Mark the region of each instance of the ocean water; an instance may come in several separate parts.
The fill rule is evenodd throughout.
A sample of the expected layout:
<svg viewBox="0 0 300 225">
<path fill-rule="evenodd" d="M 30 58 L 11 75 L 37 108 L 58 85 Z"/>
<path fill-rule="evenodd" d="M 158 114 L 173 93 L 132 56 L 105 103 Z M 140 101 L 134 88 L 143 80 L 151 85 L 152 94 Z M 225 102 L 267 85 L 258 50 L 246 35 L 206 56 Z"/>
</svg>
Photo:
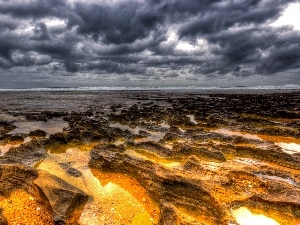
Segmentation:
<svg viewBox="0 0 300 225">
<path fill-rule="evenodd" d="M 285 85 L 283 86 L 256 86 L 250 87 L 246 86 L 228 87 L 197 87 L 193 86 L 181 87 L 125 87 L 119 86 L 91 87 L 52 87 L 42 88 L 14 89 L 0 89 L 0 91 L 100 91 L 121 90 L 150 90 L 148 91 L 157 90 L 300 90 L 300 85 Z"/>
</svg>

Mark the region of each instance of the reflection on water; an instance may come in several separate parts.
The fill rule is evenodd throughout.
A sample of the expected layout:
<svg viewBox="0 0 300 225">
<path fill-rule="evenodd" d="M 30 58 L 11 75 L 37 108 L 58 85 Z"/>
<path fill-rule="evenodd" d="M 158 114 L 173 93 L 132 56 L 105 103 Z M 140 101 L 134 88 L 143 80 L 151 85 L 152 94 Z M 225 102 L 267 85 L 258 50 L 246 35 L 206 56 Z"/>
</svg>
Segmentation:
<svg viewBox="0 0 300 225">
<path fill-rule="evenodd" d="M 272 175 L 267 175 L 259 173 L 258 174 L 254 174 L 257 176 L 263 178 L 272 180 L 276 180 L 288 183 L 289 184 L 299 187 L 300 187 L 299 184 L 296 183 L 293 179 L 289 178 L 283 178 L 278 176 Z"/>
<path fill-rule="evenodd" d="M 56 118 L 52 119 L 47 121 L 48 122 L 38 121 L 28 121 L 16 122 L 12 124 L 17 127 L 17 128 L 8 133 L 9 134 L 29 134 L 30 131 L 34 131 L 35 130 L 40 129 L 46 132 L 48 135 L 49 137 L 49 134 L 53 134 L 55 133 L 62 132 L 64 127 L 66 127 L 69 125 L 61 118 Z"/>
<path fill-rule="evenodd" d="M 146 142 L 150 141 L 157 142 L 161 140 L 162 140 L 165 135 L 165 133 L 159 132 L 148 131 L 146 132 L 150 134 L 150 135 L 146 137 L 142 138 L 136 138 L 135 141 L 138 142 Z"/>
<path fill-rule="evenodd" d="M 6 144 L 4 145 L 0 145 L 0 156 L 2 156 L 7 152 L 8 152 L 11 147 L 17 147 L 21 144 Z"/>
<path fill-rule="evenodd" d="M 119 176 L 119 178 L 104 182 L 93 174 L 98 172 L 92 172 L 88 165 L 90 151 L 82 151 L 78 148 L 70 148 L 65 153 L 57 154 L 53 154 L 49 153 L 49 157 L 38 165 L 38 169 L 42 169 L 51 173 L 63 179 L 67 182 L 77 187 L 87 193 L 90 197 L 84 208 L 80 217 L 79 223 L 83 225 L 110 224 L 152 224 L 159 219 L 149 214 L 142 201 L 140 201 L 127 190 L 117 184 L 114 180 L 120 179 L 127 180 Z M 65 169 L 58 164 L 67 163 L 70 167 L 79 171 L 83 174 L 79 177 L 75 177 L 67 173 Z M 115 174 L 111 173 L 108 178 L 113 178 Z M 142 197 L 149 202 L 149 196 Z M 133 184 L 127 184 L 128 188 Z"/>
<path fill-rule="evenodd" d="M 143 129 L 141 129 L 137 126 L 134 128 L 131 127 L 127 125 L 125 125 L 118 123 L 111 123 L 110 126 L 111 127 L 119 128 L 124 131 L 127 130 L 136 135 L 140 133 L 138 132 L 141 130 Z"/>
<path fill-rule="evenodd" d="M 241 207 L 232 211 L 233 215 L 238 223 L 241 225 L 278 225 L 280 224 L 273 219 L 272 219 L 260 214 L 258 215 L 252 214 L 250 210 L 249 210 L 245 207 Z"/>
<path fill-rule="evenodd" d="M 2 145 L 0 145 L 0 156 L 2 156 L 7 152 L 8 152 L 11 147 L 17 147 L 21 145 L 22 143 L 18 142 L 20 143 L 10 143 Z M 25 137 L 23 143 L 25 143 L 30 142 L 32 139 L 29 137 Z"/>
<path fill-rule="evenodd" d="M 211 132 L 222 134 L 229 136 L 237 136 L 242 137 L 247 139 L 256 140 L 262 141 L 260 140 L 263 140 L 256 135 L 251 134 L 247 133 L 244 133 L 236 131 L 232 131 L 228 129 L 222 128 L 223 129 L 212 130 Z"/>
<path fill-rule="evenodd" d="M 295 143 L 274 143 L 279 146 L 283 149 L 284 153 L 285 152 L 289 154 L 300 153 L 300 145 Z"/>
<path fill-rule="evenodd" d="M 198 123 L 195 119 L 194 115 L 188 115 L 186 116 L 190 118 L 190 122 L 192 122 L 194 124 L 198 124 Z"/>
<path fill-rule="evenodd" d="M 126 141 L 126 139 L 122 138 L 118 138 L 120 139 L 116 139 L 112 144 L 116 145 L 117 146 L 124 144 Z"/>
<path fill-rule="evenodd" d="M 174 161 L 167 159 L 161 158 L 152 154 L 146 153 L 142 154 L 134 150 L 126 150 L 125 153 L 126 154 L 132 157 L 138 158 L 155 162 L 168 167 L 175 167 L 181 165 L 180 162 Z"/>
</svg>

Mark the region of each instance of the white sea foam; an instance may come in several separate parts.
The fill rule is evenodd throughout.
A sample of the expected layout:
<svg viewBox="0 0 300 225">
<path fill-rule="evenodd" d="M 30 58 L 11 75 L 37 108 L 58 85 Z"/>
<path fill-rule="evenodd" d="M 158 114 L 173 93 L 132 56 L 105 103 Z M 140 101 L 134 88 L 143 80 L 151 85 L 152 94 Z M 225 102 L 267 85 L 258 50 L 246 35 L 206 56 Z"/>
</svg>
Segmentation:
<svg viewBox="0 0 300 225">
<path fill-rule="evenodd" d="M 285 85 L 283 86 L 263 86 L 247 87 L 241 86 L 243 87 L 197 87 L 193 86 L 179 87 L 125 87 L 117 86 L 95 87 L 54 87 L 44 88 L 14 89 L 0 89 L 0 91 L 99 91 L 104 90 L 102 91 L 117 90 L 289 90 L 300 89 L 300 85 Z"/>
</svg>

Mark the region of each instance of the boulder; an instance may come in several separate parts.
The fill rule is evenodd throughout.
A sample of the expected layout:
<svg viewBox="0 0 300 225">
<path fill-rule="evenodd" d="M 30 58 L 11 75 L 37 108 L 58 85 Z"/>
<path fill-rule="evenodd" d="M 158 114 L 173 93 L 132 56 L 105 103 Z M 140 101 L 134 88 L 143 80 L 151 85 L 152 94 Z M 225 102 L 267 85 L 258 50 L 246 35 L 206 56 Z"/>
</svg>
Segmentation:
<svg viewBox="0 0 300 225">
<path fill-rule="evenodd" d="M 34 184 L 38 186 L 47 198 L 53 210 L 55 224 L 63 224 L 67 221 L 68 216 L 73 209 L 83 201 L 87 200 L 88 196 L 84 192 L 63 180 L 47 172 L 42 170 L 38 170 L 38 177 L 34 180 Z"/>
</svg>

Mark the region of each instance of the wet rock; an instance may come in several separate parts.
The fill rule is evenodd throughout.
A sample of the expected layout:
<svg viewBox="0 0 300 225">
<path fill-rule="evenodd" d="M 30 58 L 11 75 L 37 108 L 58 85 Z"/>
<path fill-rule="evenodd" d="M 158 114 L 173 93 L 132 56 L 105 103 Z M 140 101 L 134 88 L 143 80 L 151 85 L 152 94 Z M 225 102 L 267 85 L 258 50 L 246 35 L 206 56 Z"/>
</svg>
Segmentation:
<svg viewBox="0 0 300 225">
<path fill-rule="evenodd" d="M 23 137 L 19 135 L 14 135 L 10 137 L 10 142 L 23 142 L 24 141 L 24 137 Z"/>
<path fill-rule="evenodd" d="M 114 135 L 112 131 L 112 128 L 109 127 L 109 123 L 105 120 L 103 118 L 97 117 L 90 117 L 86 115 L 83 113 L 73 113 L 67 117 L 63 119 L 69 122 L 69 127 L 66 138 L 68 140 L 74 140 L 74 139 L 82 141 L 101 140 L 111 141 L 114 139 Z"/>
<path fill-rule="evenodd" d="M 201 162 L 199 158 L 193 155 L 191 157 L 190 155 L 186 161 L 183 166 L 184 170 L 192 171 L 195 172 L 200 173 L 204 170 L 206 169 L 202 166 L 201 167 Z"/>
<path fill-rule="evenodd" d="M 171 142 L 169 141 L 175 141 L 180 139 L 180 136 L 174 133 L 166 133 L 164 137 L 163 136 L 163 140 L 169 142 L 167 141 Z"/>
<path fill-rule="evenodd" d="M 47 122 L 48 118 L 43 112 L 38 113 L 38 112 L 36 113 L 27 113 L 26 115 L 26 119 L 34 121 L 42 121 Z"/>
<path fill-rule="evenodd" d="M 232 146 L 235 150 L 237 155 L 245 157 L 249 157 L 258 159 L 269 162 L 275 163 L 275 164 L 294 169 L 300 170 L 300 159 L 296 156 L 282 152 L 280 149 L 276 149 L 276 147 L 269 149 L 263 149 L 254 147 L 240 146 Z"/>
<path fill-rule="evenodd" d="M 47 157 L 48 155 L 42 141 L 36 140 L 35 139 L 30 142 L 26 143 L 25 143 L 17 147 L 13 147 L 9 149 L 9 151 L 5 153 L 1 158 L 0 156 L 0 162 L 10 162 L 14 163 L 19 162 L 17 163 L 29 166 L 33 166 L 34 164 Z"/>
<path fill-rule="evenodd" d="M 7 122 L 1 122 L 0 120 L 0 135 L 7 133 L 11 131 L 17 127 Z"/>
<path fill-rule="evenodd" d="M 49 118 L 56 117 L 63 117 L 68 115 L 68 112 L 64 112 L 52 111 L 44 111 L 46 112 L 42 112 Z"/>
<path fill-rule="evenodd" d="M 153 162 L 140 159 L 132 158 L 126 154 L 123 154 L 119 152 L 108 151 L 104 151 L 94 148 L 91 153 L 91 158 L 88 165 L 105 170 L 109 170 L 126 173 L 131 175 L 138 179 L 154 198 L 163 200 L 164 201 L 195 208 L 208 215 L 218 221 L 222 221 L 225 214 L 218 202 L 207 190 L 203 184 L 195 181 L 187 177 L 176 174 L 173 173 L 164 167 Z"/>
<path fill-rule="evenodd" d="M 173 204 L 164 202 L 160 204 L 161 213 L 161 217 L 159 223 L 161 225 L 186 225 L 201 224 L 198 222 L 197 220 L 190 216 L 185 215 L 185 214 L 180 211 L 173 205 Z M 219 224 L 222 225 L 224 224 L 228 225 L 224 222 L 225 223 L 220 222 Z M 200 223 L 202 224 L 206 224 L 204 223 Z"/>
<path fill-rule="evenodd" d="M 52 141 L 65 144 L 68 142 L 66 136 L 63 132 L 59 132 L 59 133 L 52 134 L 49 136 L 49 140 Z"/>
<path fill-rule="evenodd" d="M 160 207 L 161 211 L 161 215 L 160 224 L 163 225 L 178 225 L 182 224 L 180 222 L 178 213 L 174 205 L 166 203 L 163 203 Z"/>
<path fill-rule="evenodd" d="M 139 135 L 144 136 L 145 136 L 145 137 L 150 135 L 151 134 L 143 130 L 140 130 L 139 133 Z"/>
<path fill-rule="evenodd" d="M 38 174 L 36 170 L 32 168 L 22 165 L 15 164 L 13 165 L 4 164 L 0 164 L 0 193 L 4 194 L 8 196 L 13 190 L 19 189 L 23 189 L 29 191 L 32 189 L 32 184 L 33 180 L 37 178 Z"/>
<path fill-rule="evenodd" d="M 70 167 L 70 164 L 72 163 L 68 162 L 66 163 L 59 163 L 59 166 L 67 172 L 65 173 L 67 173 L 72 176 L 77 177 L 78 177 L 82 176 L 82 172 L 81 172 L 78 170 L 74 168 Z"/>
<path fill-rule="evenodd" d="M 222 161 L 222 162 L 226 161 L 226 159 L 224 155 L 221 151 L 214 149 L 211 148 L 211 149 L 203 147 L 198 147 L 190 146 L 189 144 L 181 143 L 174 143 L 172 151 L 174 156 L 184 156 L 195 155 L 199 157 L 218 161 Z"/>
<path fill-rule="evenodd" d="M 29 136 L 38 137 L 45 137 L 46 136 L 46 132 L 42 130 L 38 129 L 34 131 L 30 131 L 29 134 Z"/>
<path fill-rule="evenodd" d="M 69 168 L 65 171 L 70 175 L 75 177 L 79 177 L 82 176 L 82 172 L 74 168 L 70 168 L 72 167 Z"/>
<path fill-rule="evenodd" d="M 150 152 L 154 153 L 161 156 L 167 157 L 172 155 L 172 151 L 169 149 L 164 147 L 158 143 L 153 142 L 149 141 L 148 142 L 144 142 L 136 144 L 133 144 L 132 148 L 133 146 L 136 149 L 142 149 L 147 151 Z"/>
<path fill-rule="evenodd" d="M 106 144 L 102 143 L 94 147 L 95 150 L 96 148 L 98 152 L 115 152 L 124 153 L 126 150 L 124 146 L 122 145 L 117 146 L 113 144 Z"/>
<path fill-rule="evenodd" d="M 68 163 L 59 163 L 59 165 L 62 169 L 67 170 L 70 166 L 71 162 L 66 162 Z"/>
<path fill-rule="evenodd" d="M 34 180 L 34 184 L 40 188 L 47 198 L 53 210 L 54 215 L 54 219 L 56 222 L 56 224 L 61 224 L 65 223 L 68 216 L 75 207 L 83 201 L 87 200 L 88 196 L 84 192 L 61 179 L 45 171 L 39 170 L 38 173 L 38 178 Z"/>
</svg>

